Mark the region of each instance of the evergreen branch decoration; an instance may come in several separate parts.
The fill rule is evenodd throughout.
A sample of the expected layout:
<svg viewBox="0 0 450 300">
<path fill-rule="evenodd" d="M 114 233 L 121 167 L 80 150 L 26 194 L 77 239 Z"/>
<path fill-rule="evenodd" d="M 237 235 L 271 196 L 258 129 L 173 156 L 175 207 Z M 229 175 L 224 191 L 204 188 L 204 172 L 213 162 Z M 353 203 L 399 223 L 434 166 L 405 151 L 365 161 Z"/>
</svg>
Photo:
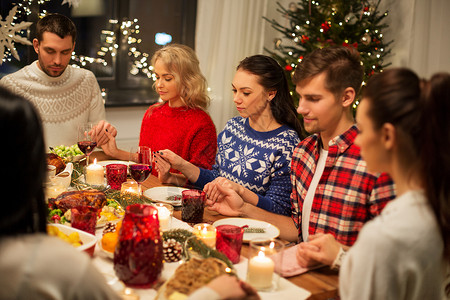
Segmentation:
<svg viewBox="0 0 450 300">
<path fill-rule="evenodd" d="M 147 198 L 148 197 L 141 196 L 134 194 L 129 193 L 125 194 L 121 194 L 121 192 L 117 190 L 109 189 L 105 191 L 106 198 L 108 199 L 112 199 L 119 203 L 124 209 L 128 206 L 134 204 L 147 204 L 154 203 Z"/>
<path fill-rule="evenodd" d="M 234 269 L 233 265 L 229 259 L 222 253 L 218 251 L 207 246 L 201 239 L 198 238 L 191 240 L 190 246 L 196 253 L 200 254 L 203 258 L 212 257 L 219 259 L 226 263 L 229 268 Z M 173 239 L 180 243 L 184 246 L 186 240 L 190 237 L 194 236 L 193 232 L 183 229 L 175 229 L 168 231 L 163 232 L 163 240 Z M 185 250 L 183 248 L 183 253 Z M 186 254 L 183 255 L 187 256 Z"/>
</svg>

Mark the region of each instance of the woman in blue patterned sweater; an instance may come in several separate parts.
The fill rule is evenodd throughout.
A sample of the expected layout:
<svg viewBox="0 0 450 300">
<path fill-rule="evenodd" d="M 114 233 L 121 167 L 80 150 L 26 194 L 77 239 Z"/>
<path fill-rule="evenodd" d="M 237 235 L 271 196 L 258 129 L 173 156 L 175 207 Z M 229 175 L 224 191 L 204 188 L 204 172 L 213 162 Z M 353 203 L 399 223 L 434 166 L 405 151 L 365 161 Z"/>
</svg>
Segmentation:
<svg viewBox="0 0 450 300">
<path fill-rule="evenodd" d="M 221 197 L 216 188 L 216 184 L 230 184 L 237 193 L 247 202 L 264 209 L 278 214 L 289 215 L 291 210 L 290 199 L 291 188 L 290 177 L 290 163 L 293 150 L 300 140 L 301 128 L 291 96 L 283 69 L 274 59 L 263 55 L 254 55 L 241 61 L 238 67 L 232 83 L 232 87 L 234 96 L 233 100 L 240 115 L 229 120 L 224 129 L 218 136 L 218 151 L 212 171 L 196 167 L 175 154 L 169 150 L 162 150 L 155 154 L 156 166 L 160 180 L 164 183 L 173 183 L 181 186 L 188 180 L 196 186 L 205 190 L 209 199 L 215 201 Z M 179 170 L 181 174 L 169 173 L 170 167 Z"/>
</svg>

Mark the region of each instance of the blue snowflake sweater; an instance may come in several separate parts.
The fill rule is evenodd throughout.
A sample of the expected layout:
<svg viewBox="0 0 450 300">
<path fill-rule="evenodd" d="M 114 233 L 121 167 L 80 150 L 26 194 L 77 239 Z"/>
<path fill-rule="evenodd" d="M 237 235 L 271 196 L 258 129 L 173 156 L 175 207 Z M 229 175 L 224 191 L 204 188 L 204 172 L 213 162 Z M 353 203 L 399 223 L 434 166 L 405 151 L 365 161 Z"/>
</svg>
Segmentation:
<svg viewBox="0 0 450 300">
<path fill-rule="evenodd" d="M 272 131 L 266 132 L 258 132 L 251 128 L 247 118 L 235 117 L 227 122 L 224 129 L 218 136 L 218 153 L 212 170 L 200 169 L 200 175 L 195 185 L 202 188 L 217 177 L 224 177 L 243 186 L 257 194 L 259 198 L 257 206 L 263 209 L 279 214 L 291 215 L 290 193 L 292 188 L 290 180 L 290 164 L 293 151 L 300 140 L 296 132 L 289 127 L 284 125 Z"/>
</svg>

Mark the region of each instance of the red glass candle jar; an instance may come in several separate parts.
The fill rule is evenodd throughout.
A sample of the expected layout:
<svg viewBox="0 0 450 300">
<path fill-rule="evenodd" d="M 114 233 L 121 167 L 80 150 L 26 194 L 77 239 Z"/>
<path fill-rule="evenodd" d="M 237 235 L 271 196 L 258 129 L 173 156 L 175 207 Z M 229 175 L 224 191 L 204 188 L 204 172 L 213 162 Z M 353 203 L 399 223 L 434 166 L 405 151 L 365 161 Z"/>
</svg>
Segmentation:
<svg viewBox="0 0 450 300">
<path fill-rule="evenodd" d="M 122 281 L 128 286 L 138 288 L 149 288 L 157 281 L 161 273 L 163 266 L 163 257 L 162 240 L 159 229 L 158 210 L 150 205 L 134 204 L 127 207 L 119 235 L 119 240 L 114 253 L 114 269 L 117 276 Z"/>
</svg>

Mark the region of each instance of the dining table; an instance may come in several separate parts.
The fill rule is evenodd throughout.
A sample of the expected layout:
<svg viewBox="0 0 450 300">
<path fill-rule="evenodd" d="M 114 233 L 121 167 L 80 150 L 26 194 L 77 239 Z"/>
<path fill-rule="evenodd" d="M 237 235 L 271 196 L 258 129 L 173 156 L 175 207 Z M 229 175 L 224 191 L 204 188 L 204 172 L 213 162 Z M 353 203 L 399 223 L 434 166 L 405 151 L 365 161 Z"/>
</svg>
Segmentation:
<svg viewBox="0 0 450 300">
<path fill-rule="evenodd" d="M 299 288 L 296 292 L 293 288 L 291 294 L 287 293 L 273 294 L 274 298 L 267 295 L 261 299 L 281 298 L 288 299 L 339 299 L 338 290 L 339 284 L 337 271 L 332 270 L 327 266 L 313 269 L 298 275 L 282 278 L 287 285 Z M 114 276 L 112 259 L 105 256 L 101 250 L 96 247 L 93 260 L 98 269 L 105 275 L 106 279 L 112 281 L 117 280 Z M 210 210 L 206 207 L 204 211 L 203 222 L 211 224 L 217 221 L 229 217 Z M 155 175 L 150 175 L 141 185 L 143 191 L 157 187 L 164 186 Z M 173 213 L 173 226 L 186 228 L 190 225 L 181 221 L 181 209 L 175 209 Z M 161 277 L 166 281 L 173 273 L 178 264 L 175 263 L 165 264 Z M 241 256 L 243 258 L 240 263 L 236 265 L 236 269 L 247 268 L 241 265 L 246 264 L 246 257 L 249 251 L 249 246 L 247 242 L 242 245 Z M 91 153 L 92 161 L 96 157 L 98 161 L 115 160 L 101 151 Z M 146 293 L 140 292 L 140 299 L 146 299 Z M 97 230 L 96 234 L 100 239 L 102 230 Z M 245 280 L 245 274 L 238 273 L 240 278 Z M 288 247 L 293 245 L 285 241 L 286 246 Z"/>
</svg>

